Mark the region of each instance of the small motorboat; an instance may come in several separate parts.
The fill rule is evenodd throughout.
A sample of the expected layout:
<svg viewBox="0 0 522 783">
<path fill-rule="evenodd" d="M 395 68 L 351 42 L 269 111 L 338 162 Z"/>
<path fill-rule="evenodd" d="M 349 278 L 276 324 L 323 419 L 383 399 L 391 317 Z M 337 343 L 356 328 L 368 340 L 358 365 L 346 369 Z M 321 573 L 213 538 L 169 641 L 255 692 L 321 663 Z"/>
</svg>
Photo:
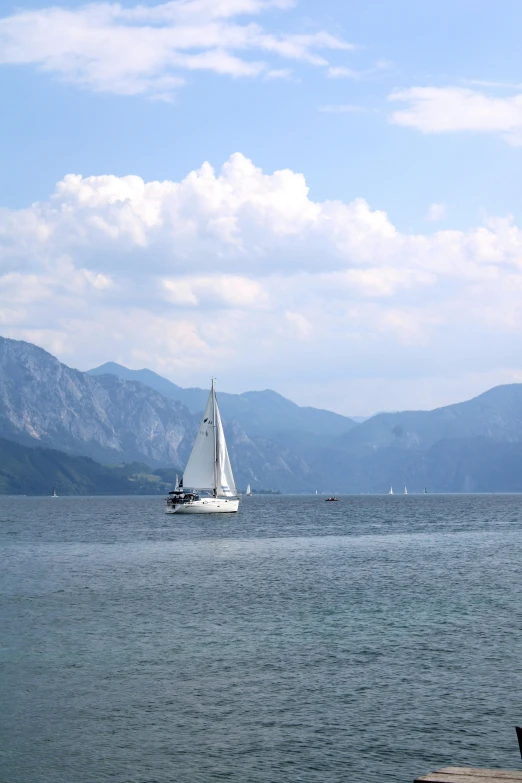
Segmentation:
<svg viewBox="0 0 522 783">
<path fill-rule="evenodd" d="M 325 502 L 337 502 L 338 500 L 338 498 L 332 496 L 325 499 Z"/>
</svg>

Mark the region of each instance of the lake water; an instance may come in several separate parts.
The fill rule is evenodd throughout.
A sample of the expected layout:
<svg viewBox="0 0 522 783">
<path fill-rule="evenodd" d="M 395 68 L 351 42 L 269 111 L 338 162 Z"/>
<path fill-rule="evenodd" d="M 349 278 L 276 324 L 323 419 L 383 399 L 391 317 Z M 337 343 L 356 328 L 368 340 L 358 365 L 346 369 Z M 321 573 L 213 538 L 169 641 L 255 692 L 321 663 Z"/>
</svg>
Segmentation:
<svg viewBox="0 0 522 783">
<path fill-rule="evenodd" d="M 1 780 L 6 783 L 215 783 L 405 783 L 418 774 L 449 764 L 521 768 L 514 727 L 522 718 L 522 496 L 411 496 L 403 497 L 344 497 L 334 505 L 319 497 L 255 497 L 243 499 L 238 515 L 167 517 L 160 498 L 0 498 L 0 662 Z"/>
</svg>

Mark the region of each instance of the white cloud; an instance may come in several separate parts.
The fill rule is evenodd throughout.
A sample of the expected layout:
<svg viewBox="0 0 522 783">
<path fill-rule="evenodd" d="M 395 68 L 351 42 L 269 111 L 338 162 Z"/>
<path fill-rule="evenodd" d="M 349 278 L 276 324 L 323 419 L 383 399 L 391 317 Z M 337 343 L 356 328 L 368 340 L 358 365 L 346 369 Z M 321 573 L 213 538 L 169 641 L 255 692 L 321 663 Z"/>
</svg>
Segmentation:
<svg viewBox="0 0 522 783">
<path fill-rule="evenodd" d="M 319 356 L 326 386 L 342 374 L 369 378 L 377 366 L 382 377 L 447 373 L 491 372 L 498 365 L 509 371 L 509 360 L 520 353 L 522 270 L 522 232 L 509 217 L 492 219 L 469 231 L 431 231 L 426 234 L 400 233 L 383 211 L 373 210 L 362 198 L 348 202 L 311 200 L 304 176 L 288 169 L 266 174 L 241 154 L 234 154 L 217 173 L 208 163 L 179 181 L 145 182 L 139 177 L 66 175 L 48 199 L 21 210 L 0 210 L 0 295 L 8 305 L 0 314 L 3 335 L 36 341 L 71 363 L 85 367 L 112 359 L 133 366 L 147 365 L 185 384 L 204 383 L 212 370 L 244 387 L 275 385 L 289 390 L 297 377 L 314 376 Z"/>
<path fill-rule="evenodd" d="M 480 92 L 465 88 L 450 86 L 448 87 L 416 87 L 393 92 L 389 97 L 390 101 L 408 104 L 407 108 L 394 111 L 391 116 L 391 123 L 414 128 L 425 133 L 444 133 L 458 131 L 470 131 L 499 134 L 513 146 L 522 146 L 522 93 L 505 98 L 490 96 Z"/>
<path fill-rule="evenodd" d="M 460 81 L 465 84 L 473 86 L 501 89 L 518 90 L 522 89 L 522 84 L 514 82 L 505 82 L 488 80 L 474 79 L 461 79 Z"/>
<path fill-rule="evenodd" d="M 268 80 L 294 80 L 293 73 L 291 69 L 271 69 L 266 73 L 265 78 Z"/>
<path fill-rule="evenodd" d="M 433 203 L 429 208 L 427 216 L 427 220 L 431 222 L 437 222 L 441 221 L 445 219 L 447 215 L 447 205 L 440 203 Z"/>
<path fill-rule="evenodd" d="M 266 293 L 258 282 L 238 275 L 216 275 L 212 276 L 190 277 L 174 279 L 166 279 L 162 280 L 163 295 L 166 300 L 176 304 L 194 306 L 202 305 L 209 309 L 220 308 L 235 308 L 249 310 L 261 309 L 267 306 L 268 298 Z"/>
<path fill-rule="evenodd" d="M 291 338 L 296 338 L 301 340 L 305 340 L 311 336 L 313 329 L 312 325 L 308 319 L 300 312 L 284 311 L 283 333 L 285 331 L 289 334 Z"/>
<path fill-rule="evenodd" d="M 357 70 L 344 66 L 330 66 L 327 72 L 327 76 L 333 79 L 346 78 L 356 80 L 362 79 L 367 76 L 374 74 L 380 71 L 387 70 L 391 67 L 391 63 L 385 60 L 378 60 L 374 66 L 370 68 L 362 70 Z"/>
<path fill-rule="evenodd" d="M 342 66 L 332 66 L 328 68 L 327 74 L 329 78 L 345 78 L 356 79 L 360 78 L 360 74 L 356 71 L 352 69 Z"/>
<path fill-rule="evenodd" d="M 32 64 L 65 80 L 92 90 L 127 95 L 141 95 L 168 100 L 176 89 L 183 85 L 186 72 L 203 70 L 229 76 L 253 78 L 264 75 L 270 78 L 289 78 L 288 69 L 273 66 L 273 57 L 327 67 L 324 51 L 353 49 L 350 44 L 324 31 L 306 34 L 266 32 L 258 23 L 247 19 L 275 9 L 283 11 L 296 5 L 293 0 L 171 0 L 161 5 L 125 7 L 115 3 L 91 3 L 77 8 L 51 7 L 17 13 L 0 19 L 0 64 Z"/>
<path fill-rule="evenodd" d="M 319 107 L 319 111 L 326 113 L 363 113 L 367 111 L 365 107 L 357 105 L 345 104 L 339 104 L 335 105 L 327 105 Z"/>
</svg>

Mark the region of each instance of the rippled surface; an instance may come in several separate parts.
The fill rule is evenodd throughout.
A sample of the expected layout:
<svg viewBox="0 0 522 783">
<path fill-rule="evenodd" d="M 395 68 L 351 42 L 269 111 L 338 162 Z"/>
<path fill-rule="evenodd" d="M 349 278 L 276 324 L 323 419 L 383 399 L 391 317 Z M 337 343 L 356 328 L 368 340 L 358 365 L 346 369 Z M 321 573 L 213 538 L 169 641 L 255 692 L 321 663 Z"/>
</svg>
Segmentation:
<svg viewBox="0 0 522 783">
<path fill-rule="evenodd" d="M 243 499 L 239 515 L 218 517 L 166 517 L 160 498 L 0 498 L 1 779 L 13 783 L 83 783 L 109 780 L 118 783 L 208 783 L 226 780 L 235 783 L 402 783 L 443 764 L 520 767 L 513 726 L 522 720 L 522 496 L 414 496 L 402 497 L 346 497 L 331 505 L 321 498 L 275 497 Z"/>
</svg>

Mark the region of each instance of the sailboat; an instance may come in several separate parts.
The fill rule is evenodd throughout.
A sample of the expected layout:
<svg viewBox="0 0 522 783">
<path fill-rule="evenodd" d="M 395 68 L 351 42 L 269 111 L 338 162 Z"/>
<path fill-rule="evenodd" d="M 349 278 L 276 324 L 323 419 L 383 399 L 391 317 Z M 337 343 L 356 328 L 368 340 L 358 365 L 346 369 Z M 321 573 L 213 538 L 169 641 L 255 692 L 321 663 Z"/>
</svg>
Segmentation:
<svg viewBox="0 0 522 783">
<path fill-rule="evenodd" d="M 56 492 L 56 488 L 54 486 L 53 488 L 52 497 L 58 497 L 58 496 Z"/>
<path fill-rule="evenodd" d="M 391 495 L 393 495 L 394 494 L 393 489 L 393 487 L 391 486 L 388 494 Z"/>
<path fill-rule="evenodd" d="M 250 483 L 249 485 L 248 483 L 245 494 L 246 496 L 250 496 L 252 495 Z"/>
<path fill-rule="evenodd" d="M 239 503 L 221 419 L 215 393 L 214 380 L 212 380 L 210 393 L 200 426 L 191 453 L 181 480 L 177 482 L 175 489 L 169 493 L 167 500 L 167 513 L 229 513 L 238 511 Z"/>
<path fill-rule="evenodd" d="M 407 495 L 408 493 L 407 487 L 405 485 L 404 490 L 404 494 Z"/>
</svg>

